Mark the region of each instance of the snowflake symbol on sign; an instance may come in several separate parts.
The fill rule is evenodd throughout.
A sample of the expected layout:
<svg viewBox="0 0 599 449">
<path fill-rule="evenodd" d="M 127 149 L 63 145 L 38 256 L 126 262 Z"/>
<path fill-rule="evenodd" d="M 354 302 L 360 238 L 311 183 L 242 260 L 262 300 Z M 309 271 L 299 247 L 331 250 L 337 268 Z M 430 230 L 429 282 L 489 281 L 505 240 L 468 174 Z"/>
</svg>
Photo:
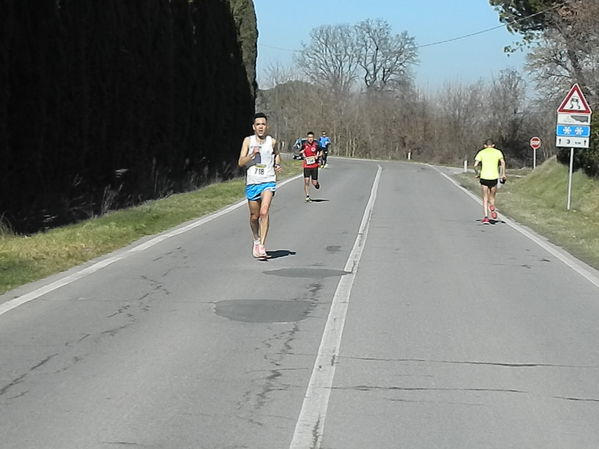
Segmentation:
<svg viewBox="0 0 599 449">
<path fill-rule="evenodd" d="M 580 127 L 576 127 L 578 128 L 575 128 L 575 134 L 579 136 L 583 134 L 584 133 L 584 129 Z"/>
<path fill-rule="evenodd" d="M 569 127 L 564 127 L 563 130 L 564 134 L 569 135 L 572 133 L 572 129 Z"/>
</svg>

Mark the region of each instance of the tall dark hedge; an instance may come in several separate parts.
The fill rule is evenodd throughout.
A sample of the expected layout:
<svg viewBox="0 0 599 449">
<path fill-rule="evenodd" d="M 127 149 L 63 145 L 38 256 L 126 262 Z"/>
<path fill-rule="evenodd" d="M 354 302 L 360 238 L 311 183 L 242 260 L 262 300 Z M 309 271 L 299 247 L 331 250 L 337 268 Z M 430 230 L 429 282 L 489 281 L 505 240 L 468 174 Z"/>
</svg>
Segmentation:
<svg viewBox="0 0 599 449">
<path fill-rule="evenodd" d="M 234 18 L 226 0 L 0 0 L 0 161 L 0 211 L 3 221 L 19 232 L 30 232 L 83 219 L 113 209 L 197 187 L 216 179 L 226 179 L 237 173 L 236 162 L 241 140 L 246 133 L 254 110 L 253 87 L 244 66 Z"/>
</svg>

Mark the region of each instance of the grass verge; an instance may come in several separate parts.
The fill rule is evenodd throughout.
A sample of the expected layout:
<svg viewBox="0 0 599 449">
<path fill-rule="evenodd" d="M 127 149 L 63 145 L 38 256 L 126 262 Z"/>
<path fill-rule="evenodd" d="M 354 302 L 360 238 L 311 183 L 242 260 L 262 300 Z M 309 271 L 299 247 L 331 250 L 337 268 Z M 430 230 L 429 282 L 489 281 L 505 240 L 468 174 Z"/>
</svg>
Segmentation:
<svg viewBox="0 0 599 449">
<path fill-rule="evenodd" d="M 29 236 L 15 235 L 4 229 L 0 230 L 0 294 L 19 286 L 65 270 L 127 245 L 145 236 L 156 234 L 190 220 L 212 213 L 244 198 L 244 179 L 235 179 L 227 182 L 210 185 L 192 192 L 177 194 L 158 200 L 150 201 L 138 206 L 108 213 L 103 216 Z M 282 163 L 283 171 L 281 180 L 301 173 L 301 161 L 283 159 Z"/>
<path fill-rule="evenodd" d="M 552 158 L 527 175 L 519 178 L 508 177 L 508 181 L 503 188 L 498 191 L 497 204 L 501 212 L 513 218 L 520 223 L 545 236 L 552 242 L 595 268 L 599 269 L 599 180 L 589 177 L 578 171 L 573 174 L 571 204 L 571 209 L 567 211 L 568 168 Z M 480 195 L 480 187 L 473 175 L 461 174 L 456 176 L 461 185 Z"/>
</svg>

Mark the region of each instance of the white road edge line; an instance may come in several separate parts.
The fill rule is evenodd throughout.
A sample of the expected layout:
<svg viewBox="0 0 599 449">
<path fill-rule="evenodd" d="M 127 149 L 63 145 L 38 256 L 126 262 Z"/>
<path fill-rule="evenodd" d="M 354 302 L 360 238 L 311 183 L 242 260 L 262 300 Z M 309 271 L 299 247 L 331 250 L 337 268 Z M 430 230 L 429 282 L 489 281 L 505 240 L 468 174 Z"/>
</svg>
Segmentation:
<svg viewBox="0 0 599 449">
<path fill-rule="evenodd" d="M 543 240 L 514 221 L 504 216 L 502 216 L 503 221 L 511 227 L 531 240 L 558 259 L 567 266 L 576 272 L 588 281 L 597 287 L 599 287 L 599 277 L 593 274 L 589 269 L 585 268 L 585 264 L 572 256 L 561 253 L 560 251 L 551 244 Z M 453 179 L 438 168 L 432 165 L 429 165 L 446 178 L 457 187 L 476 201 L 482 205 L 482 200 L 460 185 Z"/>
<path fill-rule="evenodd" d="M 379 164 L 377 172 L 355 242 L 344 269 L 348 273 L 342 276 L 335 292 L 317 355 L 290 446 L 290 449 L 319 449 L 321 445 L 331 389 L 340 348 L 342 335 L 348 308 L 350 296 L 359 262 L 366 242 L 373 208 L 375 202 L 381 175 L 382 168 Z"/>
<path fill-rule="evenodd" d="M 113 263 L 124 259 L 131 255 L 145 250 L 167 239 L 191 230 L 222 216 L 246 204 L 247 200 L 244 199 L 215 213 L 203 217 L 184 226 L 167 231 L 145 242 L 135 246 L 117 255 L 110 256 L 76 272 L 21 296 L 12 299 L 4 303 L 0 304 L 0 316 L 22 305 L 39 298 L 44 295 L 96 272 L 105 267 Z M 292 181 L 304 176 L 300 174 L 277 184 L 277 189 Z"/>
</svg>

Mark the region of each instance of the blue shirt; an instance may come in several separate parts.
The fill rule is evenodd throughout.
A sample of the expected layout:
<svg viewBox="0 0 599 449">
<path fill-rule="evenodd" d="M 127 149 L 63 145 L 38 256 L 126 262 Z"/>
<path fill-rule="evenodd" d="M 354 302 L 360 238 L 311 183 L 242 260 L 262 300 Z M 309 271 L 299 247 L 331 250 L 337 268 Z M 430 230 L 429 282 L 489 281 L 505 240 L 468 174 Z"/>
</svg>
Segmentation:
<svg viewBox="0 0 599 449">
<path fill-rule="evenodd" d="M 324 149 L 326 149 L 326 148 L 331 142 L 330 138 L 327 136 L 322 136 L 320 137 L 319 138 L 319 146 Z"/>
</svg>

